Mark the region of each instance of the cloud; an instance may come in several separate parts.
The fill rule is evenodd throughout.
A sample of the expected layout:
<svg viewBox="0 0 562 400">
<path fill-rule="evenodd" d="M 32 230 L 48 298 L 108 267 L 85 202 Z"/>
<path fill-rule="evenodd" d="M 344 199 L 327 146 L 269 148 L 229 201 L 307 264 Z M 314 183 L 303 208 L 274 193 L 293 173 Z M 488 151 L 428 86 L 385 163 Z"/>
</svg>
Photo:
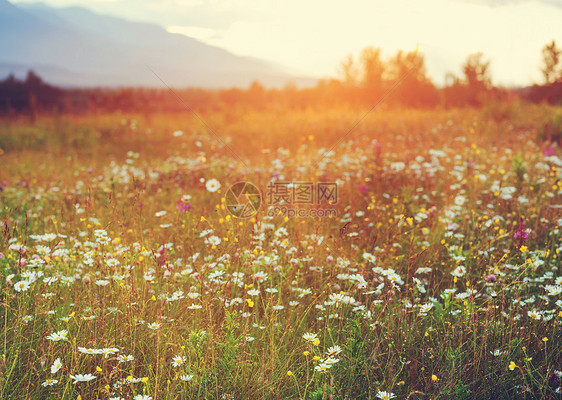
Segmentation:
<svg viewBox="0 0 562 400">
<path fill-rule="evenodd" d="M 167 26 L 166 29 L 169 33 L 174 33 L 181 34 L 203 41 L 207 41 L 218 38 L 217 36 L 217 32 L 213 29 L 194 26 L 181 26 L 174 25 L 170 26 Z"/>
<path fill-rule="evenodd" d="M 562 8 L 562 3 L 558 0 L 455 0 L 462 3 L 469 3 L 481 5 L 491 7 L 500 7 L 526 3 L 542 3 Z"/>
<path fill-rule="evenodd" d="M 503 6 L 526 2 L 530 0 L 461 0 L 463 1 L 478 4 L 486 5 L 492 7 Z"/>
</svg>

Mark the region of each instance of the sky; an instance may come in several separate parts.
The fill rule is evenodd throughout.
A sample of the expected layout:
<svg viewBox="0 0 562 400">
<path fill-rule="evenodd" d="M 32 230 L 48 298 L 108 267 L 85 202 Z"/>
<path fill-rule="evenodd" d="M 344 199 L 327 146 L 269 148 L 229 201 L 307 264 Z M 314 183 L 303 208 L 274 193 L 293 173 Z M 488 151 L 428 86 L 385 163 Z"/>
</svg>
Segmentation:
<svg viewBox="0 0 562 400">
<path fill-rule="evenodd" d="M 83 6 L 93 11 L 139 21 L 151 22 L 164 27 L 170 32 L 182 33 L 213 45 L 226 49 L 235 54 L 257 58 L 278 64 L 293 74 L 317 78 L 341 77 L 341 63 L 350 54 L 356 59 L 363 48 L 370 46 L 381 48 L 384 56 L 389 58 L 400 49 L 408 51 L 418 49 L 425 57 L 428 74 L 436 84 L 443 85 L 447 72 L 462 75 L 461 65 L 470 53 L 481 51 L 490 62 L 493 84 L 507 86 L 519 86 L 542 82 L 541 66 L 541 48 L 554 39 L 562 48 L 562 1 L 542 0 L 293 0 L 42 0 L 52 6 Z M 11 0 L 16 2 L 33 2 L 37 0 Z"/>
</svg>

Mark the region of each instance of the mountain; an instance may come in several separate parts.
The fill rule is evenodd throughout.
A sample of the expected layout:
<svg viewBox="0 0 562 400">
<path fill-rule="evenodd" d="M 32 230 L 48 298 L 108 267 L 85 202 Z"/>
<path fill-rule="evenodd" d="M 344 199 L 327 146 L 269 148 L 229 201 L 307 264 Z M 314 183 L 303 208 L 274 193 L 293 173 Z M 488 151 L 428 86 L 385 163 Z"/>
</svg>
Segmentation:
<svg viewBox="0 0 562 400">
<path fill-rule="evenodd" d="M 255 79 L 267 86 L 282 86 L 290 81 L 300 84 L 314 84 L 313 80 L 290 76 L 278 67 L 259 60 L 234 55 L 222 49 L 208 45 L 183 35 L 169 33 L 161 27 L 153 24 L 128 21 L 124 19 L 98 14 L 79 7 L 54 8 L 41 3 L 28 3 L 16 6 L 5 0 L 0 0 L 0 78 L 12 72 L 32 69 L 47 81 L 57 85 L 86 87 L 99 86 L 138 86 L 161 87 L 164 81 L 167 85 L 177 87 L 246 87 Z"/>
</svg>

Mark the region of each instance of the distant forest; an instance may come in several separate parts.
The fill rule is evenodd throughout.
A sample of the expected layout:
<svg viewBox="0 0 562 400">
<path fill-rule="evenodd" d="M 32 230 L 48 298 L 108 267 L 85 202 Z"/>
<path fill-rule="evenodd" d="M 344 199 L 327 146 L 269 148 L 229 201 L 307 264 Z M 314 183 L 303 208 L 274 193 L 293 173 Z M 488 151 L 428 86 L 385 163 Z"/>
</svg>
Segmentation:
<svg viewBox="0 0 562 400">
<path fill-rule="evenodd" d="M 35 72 L 29 71 L 25 80 L 18 80 L 12 74 L 0 82 L 0 114 L 14 115 L 24 113 L 53 113 L 140 112 L 144 113 L 185 111 L 185 103 L 199 110 L 206 110 L 243 107 L 261 108 L 276 107 L 282 109 L 335 106 L 343 104 L 360 105 L 372 105 L 387 93 L 384 103 L 388 107 L 447 108 L 469 106 L 478 107 L 490 102 L 516 99 L 538 103 L 562 104 L 562 63 L 560 57 L 562 52 L 553 40 L 542 49 L 543 59 L 541 69 L 545 83 L 524 88 L 507 89 L 494 86 L 490 76 L 490 62 L 485 60 L 482 53 L 471 54 L 462 66 L 463 76 L 448 75 L 446 85 L 438 89 L 427 76 L 424 57 L 416 51 L 406 52 L 398 51 L 395 56 L 387 60 L 382 59 L 380 49 L 370 47 L 363 50 L 357 60 L 350 56 L 341 64 L 341 79 L 321 80 L 315 87 L 298 89 L 294 84 L 288 84 L 282 89 L 266 89 L 258 82 L 253 82 L 248 89 L 235 88 L 222 90 L 190 89 L 174 89 L 172 94 L 169 89 L 129 88 L 107 88 L 73 89 L 56 87 L 43 81 Z"/>
</svg>

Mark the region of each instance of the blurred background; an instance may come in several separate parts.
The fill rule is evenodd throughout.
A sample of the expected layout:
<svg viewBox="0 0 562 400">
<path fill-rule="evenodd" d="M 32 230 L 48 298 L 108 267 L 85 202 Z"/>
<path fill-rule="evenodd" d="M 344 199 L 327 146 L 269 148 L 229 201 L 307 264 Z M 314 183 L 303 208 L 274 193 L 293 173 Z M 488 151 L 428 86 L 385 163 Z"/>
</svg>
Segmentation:
<svg viewBox="0 0 562 400">
<path fill-rule="evenodd" d="M 25 111 L 64 111 L 73 113 L 103 110 L 174 111 L 184 107 L 167 92 L 166 85 L 181 90 L 181 95 L 201 109 L 223 105 L 244 105 L 261 107 L 272 104 L 302 107 L 312 104 L 372 104 L 408 71 L 408 76 L 389 100 L 387 106 L 436 107 L 478 106 L 488 101 L 518 98 L 533 102 L 559 103 L 562 97 L 561 80 L 562 4 L 554 1 L 446 0 L 384 2 L 355 0 L 340 4 L 315 1 L 226 1 L 176 0 L 172 1 L 96 0 L 50 0 L 43 2 L 0 0 L 0 112 L 10 114 Z"/>
</svg>

